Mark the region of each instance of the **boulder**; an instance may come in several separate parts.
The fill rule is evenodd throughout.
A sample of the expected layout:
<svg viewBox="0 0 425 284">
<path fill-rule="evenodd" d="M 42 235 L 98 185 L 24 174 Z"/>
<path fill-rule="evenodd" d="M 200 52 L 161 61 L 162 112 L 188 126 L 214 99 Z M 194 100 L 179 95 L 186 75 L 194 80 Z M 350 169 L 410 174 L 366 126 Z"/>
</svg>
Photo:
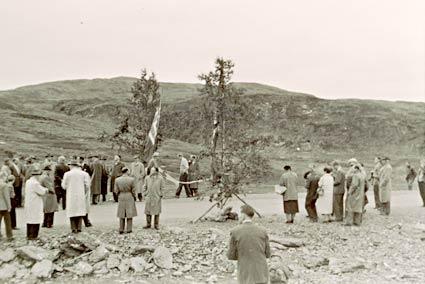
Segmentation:
<svg viewBox="0 0 425 284">
<path fill-rule="evenodd" d="M 52 261 L 48 260 L 49 259 L 45 259 L 41 261 L 36 263 L 32 268 L 31 271 L 32 275 L 36 277 L 37 278 L 50 278 L 53 271 L 53 265 Z"/>
<path fill-rule="evenodd" d="M 130 268 L 131 268 L 136 272 L 142 272 L 145 268 L 147 263 L 144 259 L 143 257 L 132 257 L 130 260 Z"/>
<path fill-rule="evenodd" d="M 323 266 L 325 266 L 329 264 L 329 260 L 327 258 L 314 256 L 310 256 L 304 260 L 304 266 L 309 269 L 317 268 Z"/>
<path fill-rule="evenodd" d="M 76 274 L 83 276 L 91 274 L 93 271 L 93 267 L 88 263 L 84 261 L 80 261 L 74 266 L 73 270 L 74 270 Z"/>
<path fill-rule="evenodd" d="M 102 246 L 97 247 L 91 254 L 89 258 L 89 261 L 93 263 L 97 263 L 103 260 L 108 256 L 109 252 L 105 247 L 101 245 Z"/>
<path fill-rule="evenodd" d="M 16 255 L 15 251 L 11 248 L 7 248 L 7 249 L 1 252 L 0 253 L 0 263 L 3 262 L 9 262 L 15 259 Z"/>
<path fill-rule="evenodd" d="M 101 261 L 93 265 L 93 271 L 96 271 L 94 272 L 101 270 L 105 267 L 106 267 L 106 261 Z"/>
<path fill-rule="evenodd" d="M 43 259 L 47 259 L 51 258 L 51 255 L 49 251 L 40 247 L 36 247 L 31 245 L 27 246 L 24 246 L 17 249 L 17 252 L 19 256 L 27 260 L 34 261 L 42 261 Z"/>
<path fill-rule="evenodd" d="M 5 280 L 14 277 L 19 269 L 18 265 L 15 263 L 7 263 L 0 268 L 0 280 Z"/>
<path fill-rule="evenodd" d="M 106 265 L 107 269 L 112 270 L 110 269 L 118 268 L 121 262 L 119 255 L 115 254 L 113 254 L 108 257 Z"/>
<path fill-rule="evenodd" d="M 173 258 L 171 252 L 166 248 L 161 246 L 156 248 L 153 254 L 153 258 L 154 262 L 158 267 L 166 269 L 172 269 L 173 267 Z"/>
<path fill-rule="evenodd" d="M 355 260 L 349 260 L 333 258 L 329 258 L 329 268 L 331 272 L 331 273 L 336 274 L 347 273 L 351 273 L 362 269 L 366 269 L 365 263 L 363 261 Z"/>
</svg>

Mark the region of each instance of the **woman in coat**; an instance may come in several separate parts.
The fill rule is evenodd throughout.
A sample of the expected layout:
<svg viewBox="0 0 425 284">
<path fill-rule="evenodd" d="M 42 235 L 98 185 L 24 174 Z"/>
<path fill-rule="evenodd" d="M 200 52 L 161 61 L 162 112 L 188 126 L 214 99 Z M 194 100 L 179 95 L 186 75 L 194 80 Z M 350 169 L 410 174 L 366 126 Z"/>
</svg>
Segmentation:
<svg viewBox="0 0 425 284">
<path fill-rule="evenodd" d="M 137 216 L 137 212 L 135 202 L 136 198 L 136 194 L 135 179 L 129 175 L 128 169 L 124 167 L 122 170 L 123 175 L 119 177 L 115 180 L 114 191 L 118 198 L 118 203 L 117 216 L 120 220 L 119 234 L 123 234 L 125 227 L 125 223 L 127 220 L 127 228 L 126 233 L 132 233 L 132 218 Z"/>
<path fill-rule="evenodd" d="M 353 223 L 356 225 L 360 225 L 362 220 L 363 209 L 364 199 L 364 193 L 366 176 L 362 173 L 360 165 L 355 165 L 352 170 L 351 181 L 347 192 L 346 205 L 346 221 L 345 225 L 352 225 Z"/>
<path fill-rule="evenodd" d="M 297 179 L 296 173 L 292 172 L 291 167 L 287 164 L 284 168 L 284 172 L 280 179 L 279 185 L 286 187 L 286 191 L 283 194 L 283 202 L 284 212 L 286 215 L 286 224 L 293 224 L 295 215 L 299 212 L 298 203 Z"/>
<path fill-rule="evenodd" d="M 58 211 L 58 206 L 57 197 L 54 188 L 53 183 L 53 179 L 51 175 L 51 170 L 50 166 L 46 166 L 43 170 L 43 173 L 40 179 L 40 182 L 42 186 L 48 189 L 48 192 L 43 196 L 44 208 L 44 214 L 43 227 L 52 228 L 54 220 L 54 212 Z"/>
<path fill-rule="evenodd" d="M 159 215 L 161 212 L 161 202 L 163 195 L 164 185 L 164 181 L 163 177 L 159 173 L 159 169 L 156 167 L 152 167 L 149 175 L 146 179 L 144 186 L 145 206 L 145 210 L 147 225 L 142 228 L 151 228 L 152 215 L 154 215 L 154 227 L 157 231 L 159 228 Z"/>
<path fill-rule="evenodd" d="M 318 203 L 319 211 L 324 217 L 324 223 L 331 222 L 332 208 L 332 202 L 334 182 L 334 178 L 331 174 L 332 170 L 326 166 L 324 169 L 324 175 L 320 179 L 318 184 L 319 186 L 318 190 L 319 194 Z"/>
<path fill-rule="evenodd" d="M 390 205 L 392 186 L 392 168 L 389 162 L 389 158 L 386 157 L 381 159 L 381 164 L 382 162 L 383 166 L 380 171 L 379 182 L 379 194 L 381 205 L 381 214 L 384 215 L 389 215 L 390 213 Z"/>
<path fill-rule="evenodd" d="M 191 182 L 196 181 L 200 176 L 200 170 L 196 155 L 193 155 L 192 154 L 191 159 L 189 162 L 188 177 L 188 181 Z M 198 183 L 196 182 L 192 183 L 190 183 L 189 186 L 192 196 L 196 197 L 197 195 L 198 197 Z"/>
<path fill-rule="evenodd" d="M 35 166 L 32 170 L 30 179 L 26 181 L 25 190 L 25 201 L 24 205 L 25 218 L 27 226 L 27 240 L 34 240 L 38 238 L 38 234 L 40 225 L 43 221 L 44 216 L 43 201 L 42 196 L 48 192 L 48 189 L 42 186 L 39 181 L 42 173 L 40 168 Z"/>
<path fill-rule="evenodd" d="M 94 160 L 92 164 L 90 169 L 92 173 L 91 178 L 91 204 L 95 205 L 98 203 L 101 192 L 102 178 L 104 174 L 104 168 L 99 160 L 100 159 L 96 156 L 93 157 Z"/>
</svg>

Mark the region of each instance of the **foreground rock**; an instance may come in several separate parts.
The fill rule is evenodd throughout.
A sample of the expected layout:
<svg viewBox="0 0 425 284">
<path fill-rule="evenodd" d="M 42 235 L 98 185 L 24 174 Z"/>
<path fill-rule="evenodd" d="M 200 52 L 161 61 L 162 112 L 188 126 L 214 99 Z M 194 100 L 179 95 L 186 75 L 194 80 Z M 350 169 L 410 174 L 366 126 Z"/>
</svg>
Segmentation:
<svg viewBox="0 0 425 284">
<path fill-rule="evenodd" d="M 1 252 L 0 255 L 0 265 L 3 262 L 9 262 L 15 259 L 16 255 L 15 251 L 11 248 L 7 248 L 7 249 Z"/>
<path fill-rule="evenodd" d="M 154 261 L 157 266 L 161 268 L 168 269 L 172 269 L 173 267 L 173 258 L 171 253 L 167 248 L 163 247 L 159 247 L 155 249 L 153 256 Z"/>
<path fill-rule="evenodd" d="M 16 272 L 20 269 L 19 268 L 15 263 L 10 264 L 8 263 L 4 265 L 0 269 L 0 279 L 3 280 L 9 279 L 15 276 Z"/>
<path fill-rule="evenodd" d="M 31 271 L 32 275 L 33 275 L 38 278 L 50 278 L 53 271 L 53 265 L 52 261 L 46 259 L 36 263 L 32 268 Z"/>
<path fill-rule="evenodd" d="M 84 261 L 80 261 L 73 267 L 73 271 L 77 274 L 83 276 L 90 275 L 93 271 L 93 267 L 88 263 Z"/>
</svg>

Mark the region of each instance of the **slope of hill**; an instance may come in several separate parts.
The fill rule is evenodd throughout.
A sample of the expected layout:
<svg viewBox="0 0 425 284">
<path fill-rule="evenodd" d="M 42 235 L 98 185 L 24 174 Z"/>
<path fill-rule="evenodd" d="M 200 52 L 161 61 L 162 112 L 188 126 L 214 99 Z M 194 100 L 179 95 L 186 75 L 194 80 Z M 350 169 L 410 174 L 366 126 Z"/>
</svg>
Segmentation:
<svg viewBox="0 0 425 284">
<path fill-rule="evenodd" d="M 360 100 L 326 100 L 302 93 L 295 93 L 269 86 L 253 83 L 236 83 L 236 87 L 244 88 L 246 96 L 257 113 L 257 123 L 253 129 L 258 135 L 271 136 L 280 151 L 309 148 L 315 151 L 336 151 L 342 153 L 371 150 L 376 151 L 391 151 L 396 147 L 400 153 L 408 152 L 417 153 L 425 139 L 425 103 L 372 101 Z M 111 132 L 117 123 L 114 114 L 117 108 L 125 108 L 126 100 L 131 95 L 131 86 L 135 78 L 120 77 L 110 79 L 76 80 L 54 82 L 20 88 L 0 92 L 0 116 L 1 148 L 21 152 L 43 153 L 105 151 L 110 151 L 110 146 L 99 143 L 97 139 L 102 131 Z M 196 129 L 205 124 L 200 116 L 201 104 L 199 93 L 200 84 L 161 83 L 164 107 L 161 123 L 161 130 L 165 137 L 197 144 L 203 140 Z"/>
</svg>

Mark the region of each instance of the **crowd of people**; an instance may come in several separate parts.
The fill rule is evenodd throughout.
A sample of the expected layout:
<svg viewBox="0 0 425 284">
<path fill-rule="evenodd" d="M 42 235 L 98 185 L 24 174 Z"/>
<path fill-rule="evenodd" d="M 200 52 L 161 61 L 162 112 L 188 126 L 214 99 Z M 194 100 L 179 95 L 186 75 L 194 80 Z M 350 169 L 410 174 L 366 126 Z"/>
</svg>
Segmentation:
<svg viewBox="0 0 425 284">
<path fill-rule="evenodd" d="M 307 192 L 305 203 L 305 209 L 311 222 L 319 222 L 318 211 L 323 217 L 323 222 L 325 223 L 334 221 L 341 222 L 345 220 L 344 225 L 361 225 L 365 207 L 368 203 L 366 192 L 372 188 L 374 193 L 375 209 L 379 210 L 381 214 L 387 216 L 391 214 L 392 168 L 389 157 L 376 157 L 374 167 L 368 176 L 363 164 L 354 158 L 347 161 L 348 168 L 345 173 L 340 162 L 335 161 L 324 167 L 323 172 L 319 171 L 317 166 L 313 164 L 309 165 L 309 169 L 304 175 L 305 185 Z M 291 167 L 286 165 L 280 180 L 280 186 L 284 186 L 283 198 L 284 212 L 286 215 L 286 223 L 290 224 L 294 222 L 295 214 L 299 212 L 298 204 L 297 177 L 296 173 L 292 172 Z M 417 173 L 408 163 L 406 180 L 408 184 L 408 189 L 411 190 L 415 179 L 417 180 L 420 194 L 425 208 L 425 159 L 422 159 Z"/>
<path fill-rule="evenodd" d="M 87 227 L 92 226 L 88 214 L 91 206 L 107 201 L 108 192 L 112 193 L 113 201 L 118 202 L 117 213 L 120 234 L 132 232 L 132 218 L 138 215 L 135 204 L 136 200 L 145 202 L 146 228 L 152 228 L 159 229 L 159 216 L 161 212 L 161 203 L 165 183 L 164 174 L 160 172 L 159 152 L 155 152 L 148 163 L 143 162 L 138 155 L 133 157 L 133 162 L 126 164 L 121 161 L 120 155 L 115 155 L 112 163 L 108 163 L 105 157 L 94 155 L 86 158 L 75 156 L 70 157 L 60 156 L 54 162 L 51 155 L 47 155 L 43 161 L 39 161 L 36 157 L 16 157 L 6 159 L 0 169 L 0 223 L 4 219 L 7 239 L 13 239 L 12 230 L 17 230 L 16 209 L 24 205 L 24 214 L 27 227 L 27 239 L 32 240 L 37 239 L 40 226 L 52 229 L 54 222 L 54 214 L 58 211 L 60 206 L 66 211 L 66 215 L 70 220 L 71 230 L 74 234 L 81 232 L 82 222 Z M 180 153 L 180 182 L 176 192 L 178 198 L 184 186 L 187 197 L 198 196 L 198 184 L 195 180 L 201 176 L 196 156 L 191 155 L 189 161 Z"/>
</svg>

